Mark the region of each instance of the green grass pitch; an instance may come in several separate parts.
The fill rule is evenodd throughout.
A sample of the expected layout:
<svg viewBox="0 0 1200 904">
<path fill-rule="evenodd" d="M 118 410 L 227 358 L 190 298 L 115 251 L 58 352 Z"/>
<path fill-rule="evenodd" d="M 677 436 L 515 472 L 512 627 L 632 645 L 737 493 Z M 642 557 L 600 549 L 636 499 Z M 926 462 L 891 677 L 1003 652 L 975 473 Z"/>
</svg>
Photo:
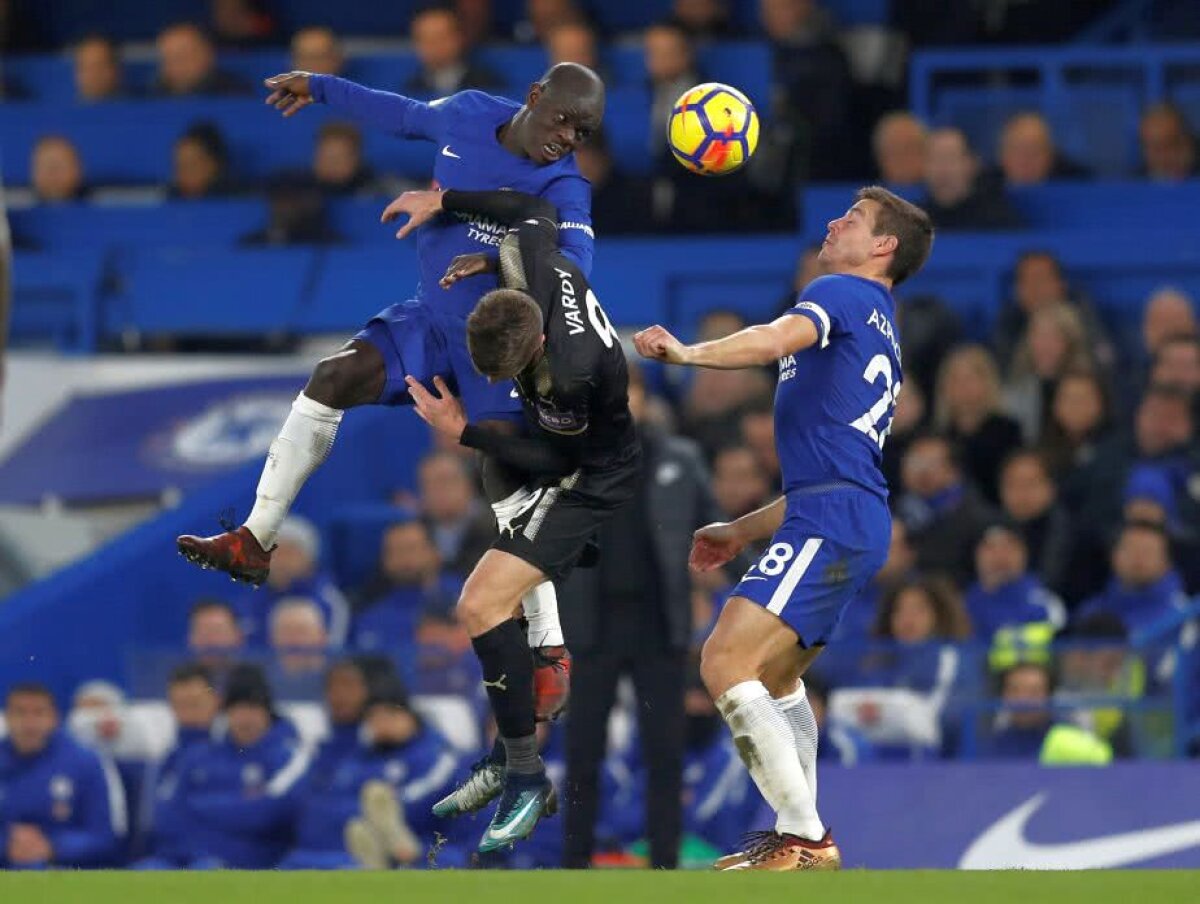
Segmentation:
<svg viewBox="0 0 1200 904">
<path fill-rule="evenodd" d="M 478 871 L 411 873 L 231 873 L 0 873 L 0 901 L 27 904 L 70 902 L 89 904 L 304 904 L 311 902 L 394 904 L 429 901 L 456 904 L 634 904 L 638 902 L 716 902 L 731 904 L 785 901 L 790 904 L 858 902 L 877 904 L 960 902 L 967 904 L 1074 904 L 1139 901 L 1156 904 L 1200 901 L 1200 872 L 1158 871 L 1050 873 L 1038 872 L 917 872 L 848 870 L 837 874 L 725 875 L 700 872 L 658 873 L 614 870 L 585 872 L 500 872 Z"/>
</svg>

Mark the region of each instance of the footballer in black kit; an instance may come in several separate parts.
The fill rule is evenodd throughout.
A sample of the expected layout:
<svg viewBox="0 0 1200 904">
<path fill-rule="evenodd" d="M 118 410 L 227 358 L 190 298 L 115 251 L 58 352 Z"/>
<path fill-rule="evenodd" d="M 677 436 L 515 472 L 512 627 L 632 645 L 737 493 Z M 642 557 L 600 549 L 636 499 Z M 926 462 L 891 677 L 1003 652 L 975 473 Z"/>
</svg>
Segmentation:
<svg viewBox="0 0 1200 904">
<path fill-rule="evenodd" d="M 434 428 L 522 476 L 511 495 L 494 504 L 500 535 L 468 579 L 458 606 L 459 618 L 472 638 L 502 740 L 504 758 L 481 762 L 464 785 L 434 808 L 442 816 L 474 811 L 503 791 L 498 808 L 480 844 L 481 853 L 506 847 L 531 833 L 539 818 L 554 812 L 558 801 L 537 752 L 534 730 L 533 667 L 524 635 L 513 617 L 525 593 L 542 581 L 565 578 L 591 541 L 600 525 L 635 494 L 641 454 L 627 400 L 628 370 L 620 341 L 581 270 L 558 251 L 557 210 L 542 198 L 510 191 L 466 192 L 407 192 L 387 207 L 385 221 L 405 212 L 410 218 L 400 237 L 443 211 L 480 216 L 510 227 L 495 257 L 473 253 L 454 259 L 442 281 L 443 286 L 498 268 L 500 287 L 483 296 L 466 321 L 467 346 L 475 368 L 491 381 L 512 379 L 523 406 L 527 429 L 523 436 L 467 423 L 462 407 L 439 377 L 431 390 L 411 377 L 407 380 L 418 414 Z"/>
</svg>

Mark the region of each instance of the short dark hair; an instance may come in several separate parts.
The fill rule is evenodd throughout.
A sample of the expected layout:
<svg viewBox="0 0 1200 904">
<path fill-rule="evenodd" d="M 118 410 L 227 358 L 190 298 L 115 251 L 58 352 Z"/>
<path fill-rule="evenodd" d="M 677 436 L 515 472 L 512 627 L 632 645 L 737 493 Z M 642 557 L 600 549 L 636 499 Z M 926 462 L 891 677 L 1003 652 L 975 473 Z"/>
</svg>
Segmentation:
<svg viewBox="0 0 1200 904">
<path fill-rule="evenodd" d="M 215 688 L 215 683 L 212 671 L 202 663 L 196 662 L 188 662 L 175 666 L 171 671 L 168 678 L 168 688 L 194 681 L 201 681 L 211 688 Z"/>
<path fill-rule="evenodd" d="M 215 122 L 202 121 L 193 124 L 177 139 L 176 145 L 184 143 L 194 143 L 216 162 L 219 168 L 225 170 L 228 160 L 228 147 L 223 135 Z"/>
<path fill-rule="evenodd" d="M 896 287 L 919 271 L 929 257 L 934 237 L 934 228 L 930 217 L 924 210 L 881 186 L 868 186 L 860 189 L 856 194 L 856 201 L 871 200 L 879 204 L 880 208 L 875 218 L 873 235 L 892 235 L 896 237 L 898 244 L 886 274 Z"/>
<path fill-rule="evenodd" d="M 54 706 L 57 706 L 57 701 L 47 685 L 41 682 L 33 681 L 20 681 L 11 686 L 6 697 L 6 701 L 10 702 L 14 697 L 19 695 L 44 697 Z"/>
<path fill-rule="evenodd" d="M 231 605 L 221 600 L 212 598 L 202 598 L 194 603 L 189 611 L 189 621 L 193 619 L 198 615 L 204 612 L 217 610 L 226 612 L 232 620 L 237 621 L 236 613 Z"/>
<path fill-rule="evenodd" d="M 470 356 L 477 371 L 487 377 L 506 379 L 514 377 L 530 363 L 541 341 L 543 328 L 542 310 L 528 293 L 519 290 L 502 288 L 491 291 L 481 298 L 467 320 L 467 340 Z"/>
</svg>

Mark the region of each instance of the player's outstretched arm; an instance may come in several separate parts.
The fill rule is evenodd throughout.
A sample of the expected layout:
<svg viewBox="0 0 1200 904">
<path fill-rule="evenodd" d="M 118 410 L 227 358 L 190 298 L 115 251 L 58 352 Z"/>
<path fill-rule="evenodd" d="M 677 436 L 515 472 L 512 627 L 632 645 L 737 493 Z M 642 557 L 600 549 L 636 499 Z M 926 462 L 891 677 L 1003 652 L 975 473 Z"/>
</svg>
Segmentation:
<svg viewBox="0 0 1200 904">
<path fill-rule="evenodd" d="M 438 140 L 440 115 L 436 106 L 397 94 L 371 89 L 342 78 L 299 71 L 293 71 L 268 78 L 263 83 L 270 92 L 265 102 L 290 117 L 312 103 L 322 103 L 351 115 L 365 125 L 405 137 Z"/>
<path fill-rule="evenodd" d="M 782 525 L 786 509 L 786 497 L 780 497 L 771 503 L 732 522 L 718 522 L 701 528 L 695 532 L 689 562 L 690 566 L 697 571 L 710 571 L 727 563 L 737 556 L 746 546 L 755 541 L 773 535 Z"/>
<path fill-rule="evenodd" d="M 381 214 L 381 223 L 393 222 L 404 213 L 410 218 L 396 233 L 396 238 L 403 239 L 418 227 L 444 211 L 485 217 L 503 225 L 510 226 L 525 220 L 546 220 L 552 225 L 556 223 L 557 211 L 551 203 L 537 196 L 511 191 L 483 191 L 475 192 L 426 190 L 405 192 L 392 201 Z"/>
<path fill-rule="evenodd" d="M 685 345 L 662 326 L 656 325 L 634 335 L 635 348 L 644 357 L 663 361 L 667 363 L 723 369 L 737 369 L 768 365 L 787 355 L 794 354 L 817 343 L 819 338 L 816 328 L 807 318 L 786 315 L 768 324 L 751 326 L 721 339 L 693 345 Z"/>
</svg>

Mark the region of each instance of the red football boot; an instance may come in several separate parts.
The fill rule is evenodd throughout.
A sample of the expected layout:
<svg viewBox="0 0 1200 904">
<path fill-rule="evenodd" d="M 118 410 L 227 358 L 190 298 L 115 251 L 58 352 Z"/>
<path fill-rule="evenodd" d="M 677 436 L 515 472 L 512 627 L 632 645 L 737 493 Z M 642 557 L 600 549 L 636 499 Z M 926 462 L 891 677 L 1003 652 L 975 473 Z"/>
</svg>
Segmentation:
<svg viewBox="0 0 1200 904">
<path fill-rule="evenodd" d="M 537 722 L 554 721 L 565 711 L 570 693 L 570 676 L 571 662 L 570 655 L 564 646 L 545 646 L 532 649 L 535 669 L 534 678 L 534 693 Z"/>
<path fill-rule="evenodd" d="M 259 586 L 267 579 L 270 567 L 271 552 L 263 549 L 256 538 L 246 527 L 242 527 L 210 537 L 184 535 L 177 537 L 177 547 L 183 557 L 205 569 L 216 569 L 229 574 L 233 580 Z"/>
</svg>

